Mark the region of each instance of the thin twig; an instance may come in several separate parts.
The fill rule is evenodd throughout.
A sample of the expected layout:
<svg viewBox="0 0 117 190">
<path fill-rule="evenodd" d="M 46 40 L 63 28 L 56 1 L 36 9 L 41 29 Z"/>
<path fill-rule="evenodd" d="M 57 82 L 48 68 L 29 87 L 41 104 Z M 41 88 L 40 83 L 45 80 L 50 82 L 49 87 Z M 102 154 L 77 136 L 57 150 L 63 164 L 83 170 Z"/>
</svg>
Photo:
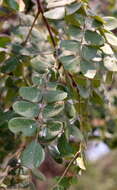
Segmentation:
<svg viewBox="0 0 117 190">
<path fill-rule="evenodd" d="M 38 17 L 40 13 L 39 9 L 32 24 L 27 36 L 26 37 L 25 41 L 21 44 L 25 45 L 26 44 L 31 34 L 33 28 Z"/>
<path fill-rule="evenodd" d="M 63 178 L 66 176 L 70 168 L 73 163 L 77 158 L 80 154 L 81 152 L 79 149 L 78 153 L 77 151 L 73 158 L 69 163 L 65 170 L 64 171 L 62 175 L 55 185 L 52 187 L 52 189 L 58 186 Z"/>
<path fill-rule="evenodd" d="M 40 11 L 42 15 L 43 20 L 48 31 L 52 42 L 54 48 L 56 48 L 56 43 L 53 36 L 50 25 L 49 24 L 47 20 L 44 15 L 44 11 L 42 6 L 42 2 L 41 4 L 40 0 L 37 0 L 38 9 L 38 13 Z"/>
</svg>

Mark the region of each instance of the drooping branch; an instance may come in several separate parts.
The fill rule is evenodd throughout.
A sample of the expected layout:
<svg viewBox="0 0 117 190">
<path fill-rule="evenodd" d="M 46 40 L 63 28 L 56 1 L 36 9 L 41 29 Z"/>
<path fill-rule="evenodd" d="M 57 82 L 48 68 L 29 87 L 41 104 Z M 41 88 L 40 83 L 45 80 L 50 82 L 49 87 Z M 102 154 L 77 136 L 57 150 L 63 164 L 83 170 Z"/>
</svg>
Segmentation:
<svg viewBox="0 0 117 190">
<path fill-rule="evenodd" d="M 65 170 L 64 171 L 62 175 L 57 182 L 52 188 L 52 190 L 59 185 L 62 180 L 67 174 L 70 168 L 74 162 L 78 157 L 80 154 L 80 150 L 77 152 L 76 153 L 73 158 L 69 163 Z"/>
<path fill-rule="evenodd" d="M 49 34 L 54 48 L 56 48 L 56 43 L 53 36 L 50 25 L 49 24 L 45 16 L 44 17 L 44 12 L 41 1 L 39 0 L 37 0 L 38 10 L 38 12 L 41 12 L 43 20 L 47 29 Z"/>
<path fill-rule="evenodd" d="M 40 13 L 39 9 L 32 24 L 27 36 L 26 37 L 25 41 L 21 44 L 25 45 L 28 41 L 28 39 L 29 39 L 33 28 L 37 20 Z"/>
</svg>

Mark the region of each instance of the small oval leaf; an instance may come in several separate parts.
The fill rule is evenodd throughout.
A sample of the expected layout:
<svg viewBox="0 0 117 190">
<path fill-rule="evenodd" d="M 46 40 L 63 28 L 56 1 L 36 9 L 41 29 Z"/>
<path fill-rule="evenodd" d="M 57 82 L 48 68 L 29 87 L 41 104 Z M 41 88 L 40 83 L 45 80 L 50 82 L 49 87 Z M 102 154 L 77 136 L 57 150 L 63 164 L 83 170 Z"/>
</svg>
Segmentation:
<svg viewBox="0 0 117 190">
<path fill-rule="evenodd" d="M 86 30 L 85 35 L 85 39 L 87 42 L 88 43 L 91 45 L 96 46 L 102 46 L 104 43 L 104 38 L 98 33 L 96 31 Z"/>
<path fill-rule="evenodd" d="M 17 117 L 12 119 L 9 121 L 9 128 L 12 132 L 16 134 L 20 132 L 22 132 L 24 136 L 31 136 L 35 133 L 38 126 L 38 123 L 37 125 L 36 121 L 29 119 L 21 117 Z"/>
<path fill-rule="evenodd" d="M 38 116 L 39 112 L 39 106 L 36 104 L 24 101 L 18 101 L 14 103 L 13 106 L 14 111 L 19 114 L 26 117 L 31 118 L 29 117 L 33 118 Z"/>
<path fill-rule="evenodd" d="M 41 92 L 38 88 L 34 87 L 21 87 L 19 91 L 20 96 L 26 100 L 28 100 L 32 102 L 39 102 L 41 100 L 42 96 Z"/>
<path fill-rule="evenodd" d="M 31 169 L 38 168 L 44 160 L 45 158 L 45 153 L 41 145 L 36 141 L 32 141 L 26 148 L 21 155 L 21 161 L 22 165 L 26 167 Z"/>
<path fill-rule="evenodd" d="M 65 16 L 65 7 L 58 7 L 60 8 L 55 8 L 48 11 L 44 13 L 44 16 L 50 19 L 56 19 L 54 20 L 58 19 L 56 20 L 61 19 Z"/>
<path fill-rule="evenodd" d="M 50 103 L 63 100 L 66 98 L 67 98 L 67 93 L 63 91 L 59 90 L 50 90 L 46 91 L 43 95 L 44 100 L 48 103 Z"/>
</svg>

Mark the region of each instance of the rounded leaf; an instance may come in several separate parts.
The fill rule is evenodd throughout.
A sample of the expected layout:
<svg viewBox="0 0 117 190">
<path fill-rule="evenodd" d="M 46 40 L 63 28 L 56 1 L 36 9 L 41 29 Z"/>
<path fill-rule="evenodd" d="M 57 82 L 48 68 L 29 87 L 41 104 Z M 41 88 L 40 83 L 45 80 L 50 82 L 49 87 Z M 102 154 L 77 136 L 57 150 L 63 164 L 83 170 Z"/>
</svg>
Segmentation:
<svg viewBox="0 0 117 190">
<path fill-rule="evenodd" d="M 113 30 L 117 28 L 117 18 L 109 16 L 104 17 L 103 18 L 105 21 L 104 28 L 107 30 Z"/>
<path fill-rule="evenodd" d="M 56 19 L 54 20 L 59 19 L 60 19 L 64 18 L 65 14 L 65 7 L 58 7 L 60 8 L 55 8 L 48 11 L 44 13 L 44 16 L 50 19 Z"/>
<path fill-rule="evenodd" d="M 21 155 L 21 161 L 22 165 L 26 167 L 31 169 L 38 168 L 44 160 L 45 158 L 45 153 L 41 145 L 36 141 L 32 141 L 26 148 Z"/>
<path fill-rule="evenodd" d="M 27 100 L 31 101 L 32 102 L 39 102 L 41 100 L 42 96 L 41 92 L 38 88 L 34 87 L 21 87 L 19 91 L 20 96 L 24 99 Z"/>
<path fill-rule="evenodd" d="M 79 62 L 80 62 L 78 58 L 73 55 L 70 55 L 66 56 L 62 56 L 60 59 L 60 60 L 63 64 L 65 69 L 66 70 L 72 73 L 77 73 L 79 70 Z"/>
<path fill-rule="evenodd" d="M 115 48 L 116 51 L 117 49 L 117 38 L 114 34 L 110 33 L 105 33 L 105 37 L 106 37 L 108 43 L 114 48 Z"/>
<path fill-rule="evenodd" d="M 39 112 L 39 106 L 36 104 L 24 101 L 18 101 L 14 103 L 13 106 L 14 111 L 19 114 L 23 116 L 28 117 L 30 118 L 31 116 L 31 118 L 36 117 L 38 116 Z"/>
<path fill-rule="evenodd" d="M 62 111 L 64 108 L 64 104 L 49 104 L 44 108 L 43 113 L 43 117 L 46 118 L 54 117 L 55 116 L 62 112 Z"/>
<path fill-rule="evenodd" d="M 85 39 L 87 42 L 88 43 L 93 46 L 102 46 L 104 43 L 104 38 L 98 33 L 96 31 L 86 30 L 85 35 Z"/>
<path fill-rule="evenodd" d="M 29 119 L 21 117 L 17 117 L 12 119 L 9 121 L 9 128 L 12 132 L 16 134 L 20 132 L 22 132 L 24 136 L 31 136 L 35 133 L 38 126 L 38 123 L 37 125 L 36 121 Z"/>
<path fill-rule="evenodd" d="M 79 50 L 81 45 L 78 41 L 74 40 L 62 40 L 60 44 L 60 46 L 66 50 L 72 51 L 75 52 L 73 51 L 78 52 L 78 50 Z"/>
<path fill-rule="evenodd" d="M 91 60 L 94 61 L 98 62 L 101 61 L 102 58 L 100 52 L 99 54 L 99 50 L 97 48 L 88 46 L 83 46 L 82 50 L 82 54 L 83 58 L 89 61 Z"/>
<path fill-rule="evenodd" d="M 96 68 L 96 63 L 92 62 L 85 61 L 81 61 L 80 63 L 80 67 L 81 71 L 85 77 L 92 79 L 95 77 L 97 71 Z"/>
<path fill-rule="evenodd" d="M 32 59 L 31 60 L 31 65 L 35 70 L 41 74 L 46 73 L 48 71 L 48 67 L 49 67 L 48 63 L 45 62 L 45 60 L 41 59 L 40 56 L 37 56 Z"/>
<path fill-rule="evenodd" d="M 65 99 L 66 97 L 67 99 L 67 93 L 63 91 L 59 90 L 49 90 L 47 91 L 43 94 L 43 96 L 44 100 L 48 103 L 50 103 L 60 101 Z"/>
</svg>

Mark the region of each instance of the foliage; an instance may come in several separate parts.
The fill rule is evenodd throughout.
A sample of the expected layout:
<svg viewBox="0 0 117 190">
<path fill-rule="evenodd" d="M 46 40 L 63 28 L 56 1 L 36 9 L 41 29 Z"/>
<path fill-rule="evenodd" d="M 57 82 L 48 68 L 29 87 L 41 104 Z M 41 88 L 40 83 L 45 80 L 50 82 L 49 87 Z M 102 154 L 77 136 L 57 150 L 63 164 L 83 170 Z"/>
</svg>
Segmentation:
<svg viewBox="0 0 117 190">
<path fill-rule="evenodd" d="M 49 151 L 52 156 L 56 153 L 64 165 L 65 162 L 67 166 L 62 176 L 57 181 L 52 189 L 69 189 L 68 184 L 71 185 L 75 179 L 67 177 L 67 173 L 70 167 L 75 176 L 81 170 L 85 170 L 84 161 L 84 152 L 86 145 L 86 141 L 92 128 L 92 124 L 90 120 L 94 108 L 104 107 L 106 101 L 104 87 L 108 85 L 108 79 L 111 84 L 114 73 L 117 71 L 117 38 L 112 31 L 117 27 L 117 19 L 112 17 L 102 17 L 98 16 L 90 9 L 86 0 L 77 1 L 75 0 L 57 0 L 41 2 L 40 0 L 35 4 L 30 1 L 24 1 L 25 11 L 21 13 L 20 8 L 16 0 L 7 1 L 3 0 L 1 4 L 0 15 L 1 22 L 0 49 L 0 91 L 1 95 L 0 100 L 0 104 L 1 108 L 0 113 L 0 129 L 3 133 L 4 129 L 12 138 L 11 142 L 12 148 L 12 153 L 11 160 L 15 157 L 18 162 L 14 167 L 8 162 L 1 170 L 2 176 L 1 181 L 1 187 L 6 187 L 13 186 L 17 184 L 21 186 L 32 185 L 32 183 L 28 183 L 30 177 L 30 173 L 35 174 L 39 177 L 37 178 L 46 179 L 37 169 L 43 162 L 46 156 L 46 151 Z M 0 159 L 4 162 L 4 156 L 11 151 L 6 149 Z M 7 19 L 8 14 L 12 17 L 17 16 L 14 22 Z M 21 167 L 23 167 L 23 172 L 24 179 L 21 178 Z M 10 33 L 5 34 L 5 27 Z M 2 146 L 6 145 L 5 140 Z M 10 174 L 14 171 L 14 175 Z M 18 171 L 20 166 L 20 173 Z"/>
</svg>

